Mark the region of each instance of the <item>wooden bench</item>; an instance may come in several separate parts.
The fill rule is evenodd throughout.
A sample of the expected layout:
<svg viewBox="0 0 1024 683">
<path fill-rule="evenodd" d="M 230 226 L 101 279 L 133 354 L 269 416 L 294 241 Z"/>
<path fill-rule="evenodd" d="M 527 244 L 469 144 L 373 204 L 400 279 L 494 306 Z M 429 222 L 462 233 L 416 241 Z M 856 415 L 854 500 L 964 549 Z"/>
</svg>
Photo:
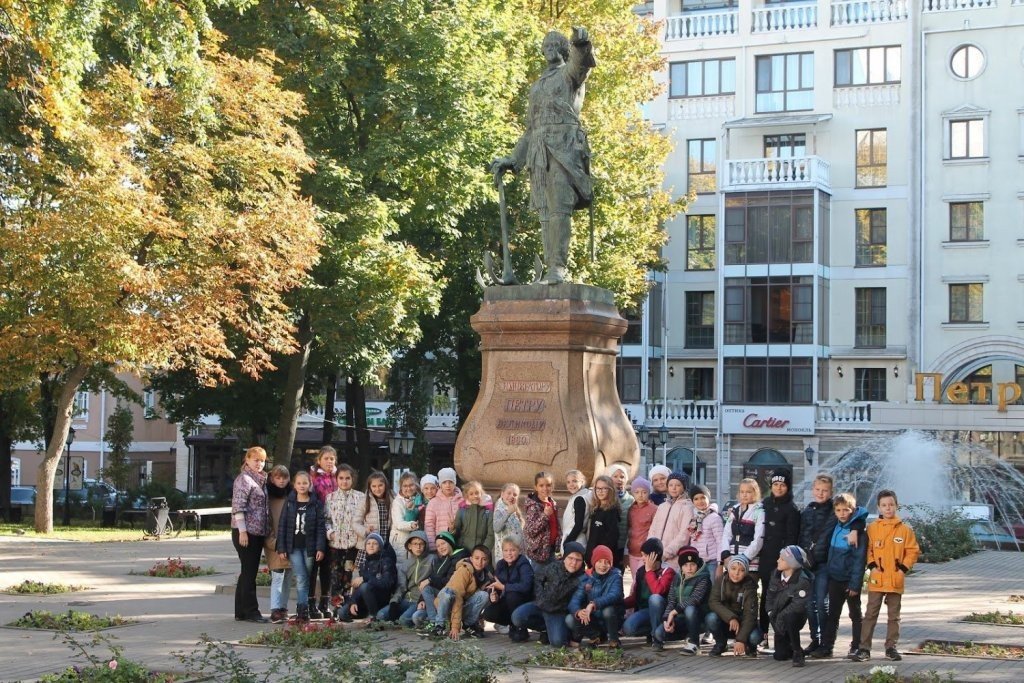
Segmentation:
<svg viewBox="0 0 1024 683">
<path fill-rule="evenodd" d="M 230 515 L 232 511 L 232 507 L 213 507 L 211 508 L 198 508 L 177 510 L 174 514 L 178 515 L 180 525 L 179 532 L 186 529 L 188 520 L 192 519 L 195 524 L 196 539 L 200 536 L 201 523 L 204 516 L 225 515 Z"/>
</svg>

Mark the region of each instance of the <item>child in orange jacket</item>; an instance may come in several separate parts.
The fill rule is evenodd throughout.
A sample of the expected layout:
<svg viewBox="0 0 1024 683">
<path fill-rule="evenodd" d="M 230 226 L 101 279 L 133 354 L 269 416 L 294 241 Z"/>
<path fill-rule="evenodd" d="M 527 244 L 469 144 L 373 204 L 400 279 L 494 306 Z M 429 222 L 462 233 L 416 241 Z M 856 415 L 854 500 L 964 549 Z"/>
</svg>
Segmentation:
<svg viewBox="0 0 1024 683">
<path fill-rule="evenodd" d="M 877 498 L 879 518 L 867 527 L 867 567 L 870 571 L 868 586 L 868 600 L 862 626 L 861 641 L 858 652 L 850 657 L 856 661 L 866 661 L 870 659 L 871 640 L 883 600 L 886 605 L 888 621 L 885 643 L 885 657 L 899 662 L 902 658 L 896 647 L 899 637 L 900 612 L 906 574 L 918 559 L 920 551 L 913 529 L 897 517 L 898 501 L 894 491 L 886 489 L 879 492 Z"/>
</svg>

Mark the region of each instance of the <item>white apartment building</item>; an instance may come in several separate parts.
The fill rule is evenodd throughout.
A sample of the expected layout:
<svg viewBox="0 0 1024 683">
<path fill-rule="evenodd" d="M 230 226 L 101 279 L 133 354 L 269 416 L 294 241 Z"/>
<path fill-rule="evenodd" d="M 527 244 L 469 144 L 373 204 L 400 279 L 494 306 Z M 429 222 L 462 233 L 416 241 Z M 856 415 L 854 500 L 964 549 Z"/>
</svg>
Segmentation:
<svg viewBox="0 0 1024 683">
<path fill-rule="evenodd" d="M 668 271 L 662 275 L 620 357 L 619 382 L 624 405 L 656 445 L 658 427 L 668 426 L 668 439 L 654 457 L 690 471 L 696 446 L 698 476 L 724 501 L 744 474 L 764 475 L 776 466 L 790 467 L 797 482 L 870 436 L 913 428 L 939 431 L 945 439 L 988 443 L 996 453 L 1024 466 L 1024 413 L 1018 386 L 1024 384 L 1024 31 L 1024 0 L 656 0 L 643 8 L 664 25 L 665 93 L 646 108 L 649 120 L 675 142 L 665 180 L 676 196 L 693 195 L 686 211 L 669 224 Z"/>
</svg>

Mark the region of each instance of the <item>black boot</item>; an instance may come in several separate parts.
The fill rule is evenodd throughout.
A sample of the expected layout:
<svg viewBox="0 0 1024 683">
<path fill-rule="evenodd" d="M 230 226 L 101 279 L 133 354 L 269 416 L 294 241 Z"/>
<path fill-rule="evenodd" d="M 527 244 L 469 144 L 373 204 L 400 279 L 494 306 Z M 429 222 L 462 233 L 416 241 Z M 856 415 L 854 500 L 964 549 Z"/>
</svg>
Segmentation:
<svg viewBox="0 0 1024 683">
<path fill-rule="evenodd" d="M 316 598 L 311 596 L 308 600 L 308 619 L 321 619 L 324 615 L 323 616 L 317 607 Z"/>
<path fill-rule="evenodd" d="M 297 611 L 296 622 L 300 624 L 304 624 L 309 622 L 309 605 L 298 604 L 297 607 Z"/>
<path fill-rule="evenodd" d="M 321 614 L 321 618 L 325 619 L 329 617 L 331 613 L 330 598 L 322 596 L 319 601 L 318 609 Z"/>
</svg>

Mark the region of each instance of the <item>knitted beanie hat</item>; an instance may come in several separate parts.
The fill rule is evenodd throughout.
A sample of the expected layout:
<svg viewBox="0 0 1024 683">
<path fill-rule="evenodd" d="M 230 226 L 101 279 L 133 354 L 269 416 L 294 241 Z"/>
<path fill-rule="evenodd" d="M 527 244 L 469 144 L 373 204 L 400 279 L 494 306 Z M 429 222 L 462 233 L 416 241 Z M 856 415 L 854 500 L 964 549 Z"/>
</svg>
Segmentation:
<svg viewBox="0 0 1024 683">
<path fill-rule="evenodd" d="M 792 569 L 802 569 L 806 564 L 806 555 L 803 549 L 796 545 L 789 545 L 782 549 L 780 553 L 781 559 Z"/>
<path fill-rule="evenodd" d="M 636 477 L 630 485 L 630 490 L 637 489 L 637 488 L 645 490 L 649 495 L 652 491 L 652 487 L 650 482 L 646 479 L 642 477 Z"/>
<path fill-rule="evenodd" d="M 667 477 L 671 474 L 671 470 L 664 465 L 656 465 L 650 468 L 649 474 L 649 478 L 653 481 L 654 477 L 660 475 Z"/>
<path fill-rule="evenodd" d="M 689 562 L 694 562 L 700 570 L 704 565 L 704 561 L 700 556 L 698 550 L 692 546 L 684 546 L 679 549 L 677 553 L 678 560 L 680 568 L 681 566 Z"/>
<path fill-rule="evenodd" d="M 745 555 L 741 554 L 737 554 L 729 557 L 727 561 L 727 567 L 737 563 L 742 564 L 745 570 L 749 571 L 750 563 L 749 559 Z"/>
<path fill-rule="evenodd" d="M 437 478 L 440 484 L 441 483 L 448 481 L 455 483 L 457 483 L 457 476 L 456 472 L 454 468 L 442 468 L 438 473 Z"/>
<path fill-rule="evenodd" d="M 606 545 L 599 545 L 594 548 L 591 554 L 591 565 L 595 565 L 599 560 L 604 559 L 613 564 L 613 553 Z"/>
<path fill-rule="evenodd" d="M 439 486 L 439 481 L 437 477 L 432 474 L 425 474 L 420 480 L 420 488 L 423 489 L 425 485 L 431 484 L 435 486 Z"/>
</svg>

